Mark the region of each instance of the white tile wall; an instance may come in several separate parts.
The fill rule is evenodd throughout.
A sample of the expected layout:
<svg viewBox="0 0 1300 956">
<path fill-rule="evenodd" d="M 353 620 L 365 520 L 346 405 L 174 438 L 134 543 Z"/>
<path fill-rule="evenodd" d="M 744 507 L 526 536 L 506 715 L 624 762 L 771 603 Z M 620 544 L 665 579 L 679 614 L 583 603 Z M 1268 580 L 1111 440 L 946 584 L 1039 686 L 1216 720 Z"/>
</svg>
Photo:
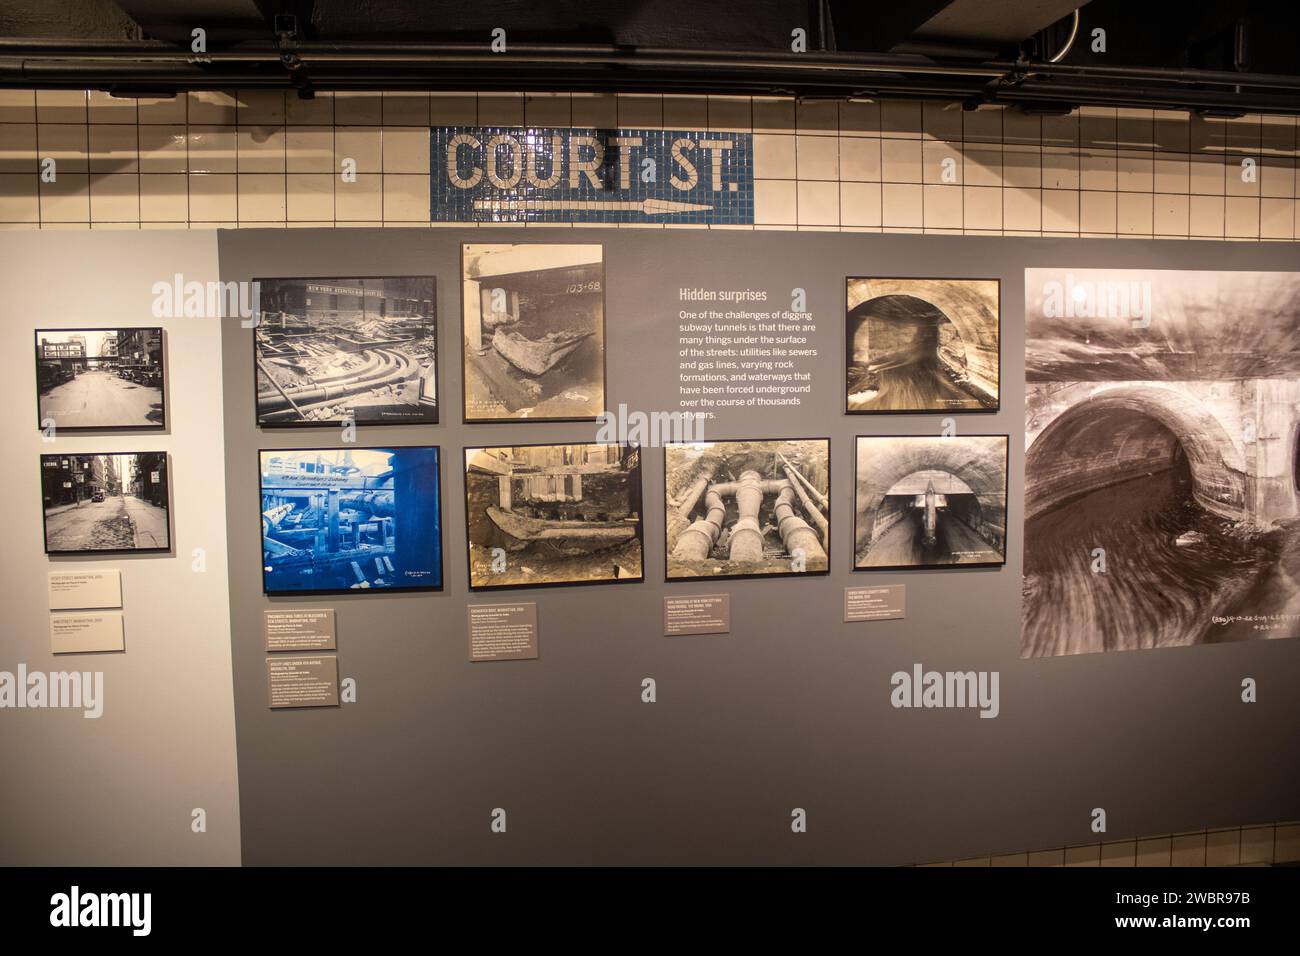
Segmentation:
<svg viewBox="0 0 1300 956">
<path fill-rule="evenodd" d="M 432 124 L 620 126 L 753 131 L 757 228 L 990 234 L 1291 240 L 1297 239 L 1297 126 L 1293 117 L 1249 116 L 1236 120 L 1206 119 L 1174 111 L 1086 108 L 1064 116 L 1031 116 L 995 107 L 966 112 L 955 105 L 906 101 L 842 102 L 756 97 L 590 94 L 325 93 L 308 102 L 280 92 L 193 93 L 170 100 L 116 98 L 72 91 L 0 91 L 0 228 L 44 228 L 313 225 L 428 225 L 429 162 L 426 127 Z M 339 174 L 345 158 L 355 162 L 356 182 L 345 182 Z M 48 182 L 39 175 L 44 160 L 53 160 L 58 177 Z"/>
</svg>

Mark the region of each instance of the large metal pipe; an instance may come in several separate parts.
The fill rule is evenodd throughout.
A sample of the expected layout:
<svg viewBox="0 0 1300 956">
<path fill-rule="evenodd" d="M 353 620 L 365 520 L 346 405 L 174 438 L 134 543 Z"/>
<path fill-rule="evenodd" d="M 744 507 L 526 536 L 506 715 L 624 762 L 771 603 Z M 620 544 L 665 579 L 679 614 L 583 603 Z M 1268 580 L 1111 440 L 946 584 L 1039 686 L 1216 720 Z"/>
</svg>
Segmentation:
<svg viewBox="0 0 1300 956">
<path fill-rule="evenodd" d="M 785 469 L 789 483 L 802 502 L 807 513 L 813 518 L 821 532 L 823 541 L 828 542 L 829 538 L 829 531 L 827 519 L 822 513 L 812 502 L 796 479 L 796 473 L 787 462 Z"/>
<path fill-rule="evenodd" d="M 707 512 L 705 517 L 696 521 L 683 531 L 678 538 L 672 553 L 673 557 L 682 560 L 702 560 L 707 558 L 720 534 L 725 514 L 725 508 L 721 495 L 711 486 L 705 493 L 705 499 Z"/>
<path fill-rule="evenodd" d="M 676 508 L 678 514 L 685 517 L 692 513 L 700 497 L 708 487 L 712 477 L 712 469 L 702 471 L 680 500 Z"/>
<path fill-rule="evenodd" d="M 353 492 L 340 494 L 340 506 L 363 512 L 370 515 L 374 515 L 392 517 L 395 513 L 393 492 L 385 490 L 376 491 Z"/>
<path fill-rule="evenodd" d="M 154 42 L 52 41 L 15 38 L 0 40 L 0 86 L 139 90 L 139 96 L 184 89 L 292 88 L 295 80 L 280 58 L 287 51 L 297 59 L 315 89 L 454 89 L 567 90 L 608 89 L 612 81 L 623 90 L 653 89 L 658 92 L 787 93 L 856 96 L 899 95 L 961 100 L 975 93 L 1007 103 L 1046 99 L 1073 104 L 1165 106 L 1188 109 L 1215 108 L 1293 114 L 1300 111 L 1300 77 L 1282 74 L 966 59 L 937 60 L 915 54 L 773 53 L 626 48 L 610 45 L 513 45 L 508 53 L 489 53 L 485 45 L 308 41 L 283 49 L 275 44 L 250 42 L 195 58 L 188 50 Z"/>
<path fill-rule="evenodd" d="M 713 475 L 713 467 L 705 467 L 677 501 L 672 509 L 667 512 L 666 519 L 667 547 L 670 553 L 674 553 L 676 545 L 682 533 L 690 524 L 690 517 L 700 498 L 708 487 Z"/>
<path fill-rule="evenodd" d="M 937 510 L 936 493 L 932 481 L 927 483 L 924 499 L 924 534 L 925 542 L 932 545 L 936 541 L 937 518 Z"/>
<path fill-rule="evenodd" d="M 327 510 L 327 550 L 331 553 L 338 552 L 340 545 L 339 491 L 335 489 L 328 489 L 326 498 Z"/>
<path fill-rule="evenodd" d="M 786 479 L 759 479 L 756 485 L 764 495 L 778 493 L 787 483 Z M 719 483 L 711 486 L 712 490 L 725 497 L 735 495 L 742 486 L 742 482 L 735 482 Z M 750 487 L 753 483 L 746 483 L 744 487 Z"/>
<path fill-rule="evenodd" d="M 778 454 L 787 475 L 798 482 L 818 504 L 821 510 L 828 508 L 828 498 L 819 491 L 782 455 Z"/>
<path fill-rule="evenodd" d="M 730 528 L 729 547 L 729 557 L 734 563 L 760 563 L 763 557 L 763 535 L 758 522 L 758 517 L 764 497 L 764 483 L 756 471 L 748 470 L 743 472 L 736 484 L 735 498 L 739 515 Z"/>
<path fill-rule="evenodd" d="M 778 522 L 778 528 L 786 553 L 793 556 L 802 552 L 804 559 L 826 559 L 826 553 L 817 534 L 808 523 L 794 513 L 793 505 L 796 489 L 793 484 L 788 484 L 779 494 L 773 510 Z"/>
<path fill-rule="evenodd" d="M 768 52 L 649 48 L 630 49 L 619 45 L 583 44 L 512 44 L 508 52 L 492 53 L 482 44 L 325 41 L 301 41 L 292 47 L 307 68 L 329 64 L 389 64 L 428 68 L 493 64 L 513 73 L 523 66 L 573 67 L 666 68 L 788 74 L 813 73 L 866 76 L 898 74 L 996 78 L 1018 69 L 1045 76 L 1100 77 L 1125 81 L 1157 81 L 1192 85 L 1245 86 L 1300 90 L 1300 77 L 1293 75 L 1157 67 L 1062 64 L 1047 61 L 1025 63 L 1009 60 L 936 60 L 921 54 L 819 52 L 780 54 Z M 152 40 L 89 41 L 16 37 L 0 39 L 0 57 L 13 58 L 30 67 L 43 61 L 82 63 L 100 61 L 137 67 L 145 63 L 185 65 L 202 74 L 202 65 L 243 64 L 282 68 L 280 46 L 248 40 L 231 49 L 210 51 L 199 58 L 186 49 Z M 279 74 L 282 84 L 288 86 L 288 76 Z"/>
<path fill-rule="evenodd" d="M 294 392 L 291 401 L 289 394 L 274 388 L 259 391 L 258 402 L 261 407 L 263 419 L 298 418 L 297 409 L 309 410 L 314 407 L 344 398 L 368 392 L 376 388 L 404 380 L 409 372 L 411 362 L 403 357 L 394 357 L 388 353 L 380 352 L 382 359 L 378 367 L 357 373 L 336 384 L 320 385 Z"/>
</svg>

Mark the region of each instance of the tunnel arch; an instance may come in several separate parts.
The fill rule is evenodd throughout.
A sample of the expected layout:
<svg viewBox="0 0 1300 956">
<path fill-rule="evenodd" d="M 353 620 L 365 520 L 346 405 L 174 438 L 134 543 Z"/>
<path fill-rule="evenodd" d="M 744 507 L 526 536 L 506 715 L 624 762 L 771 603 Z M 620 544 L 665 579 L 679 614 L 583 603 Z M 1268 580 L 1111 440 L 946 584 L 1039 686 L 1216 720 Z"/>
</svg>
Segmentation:
<svg viewBox="0 0 1300 956">
<path fill-rule="evenodd" d="M 906 494 L 923 493 L 924 489 L 919 492 L 898 489 L 911 478 L 918 475 L 923 476 L 937 472 L 956 483 L 957 487 L 947 486 L 943 488 L 936 488 L 936 492 L 940 494 L 975 494 L 968 484 L 958 476 L 950 472 L 937 469 L 924 469 L 904 475 L 885 491 L 885 496 Z"/>
<path fill-rule="evenodd" d="M 969 380 L 971 367 L 981 365 L 963 338 L 960 330 L 950 317 L 932 303 L 913 295 L 900 293 L 877 296 L 864 301 L 849 313 L 848 337 L 850 361 L 858 365 L 879 369 L 932 360 L 942 363 L 962 378 Z"/>
<path fill-rule="evenodd" d="M 1235 519 L 1249 516 L 1243 455 L 1218 417 L 1199 399 L 1173 388 L 1149 385 L 1126 385 L 1093 392 L 1063 409 L 1031 440 L 1026 457 L 1026 520 L 1068 499 L 1169 467 L 1178 445 L 1186 456 L 1192 479 L 1192 493 L 1199 505 L 1216 514 Z"/>
<path fill-rule="evenodd" d="M 959 357 L 953 349 L 948 358 L 960 358 L 959 371 L 967 385 L 989 401 L 996 401 L 999 394 L 1000 287 L 997 280 L 973 279 L 874 278 L 848 278 L 846 298 L 846 335 L 850 361 L 855 361 L 855 332 L 867 324 L 868 313 L 874 307 L 880 311 L 882 302 L 911 305 L 913 317 L 932 316 L 940 330 L 946 326 L 954 331 L 947 341 L 960 344 Z"/>
<path fill-rule="evenodd" d="M 941 471 L 952 475 L 966 484 L 977 499 L 983 515 L 1001 518 L 1005 513 L 1007 457 L 1008 441 L 1007 436 L 972 436 L 950 437 L 907 436 L 903 437 L 858 437 L 856 445 L 857 450 L 856 545 L 859 549 L 869 543 L 877 512 L 890 489 L 903 479 L 919 471 Z M 1006 530 L 999 526 L 996 530 L 1003 535 Z"/>
<path fill-rule="evenodd" d="M 896 279 L 849 279 L 847 298 L 847 312 L 851 316 L 866 302 L 888 296 L 904 296 L 920 300 L 937 310 L 953 324 L 968 347 L 997 350 L 999 317 L 988 308 L 984 298 L 974 286 L 978 280 L 953 280 L 906 278 Z"/>
</svg>

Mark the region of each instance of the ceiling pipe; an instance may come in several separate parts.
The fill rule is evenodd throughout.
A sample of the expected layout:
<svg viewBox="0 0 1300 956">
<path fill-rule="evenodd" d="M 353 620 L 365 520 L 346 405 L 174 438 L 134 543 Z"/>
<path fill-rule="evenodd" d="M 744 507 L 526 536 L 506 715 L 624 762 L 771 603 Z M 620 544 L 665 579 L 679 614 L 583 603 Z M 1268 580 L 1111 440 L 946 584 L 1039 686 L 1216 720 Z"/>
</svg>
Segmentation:
<svg viewBox="0 0 1300 956">
<path fill-rule="evenodd" d="M 806 92 L 840 96 L 885 94 L 961 100 L 976 96 L 1008 104 L 1033 98 L 1086 104 L 1300 113 L 1300 77 L 1200 70 L 1068 65 L 1046 62 L 936 60 L 911 54 L 873 55 L 823 53 L 762 55 L 581 45 L 528 45 L 498 55 L 456 44 L 290 43 L 248 43 L 202 55 L 154 42 L 86 43 L 0 39 L 0 86 L 173 88 L 178 90 L 291 87 L 294 71 L 305 71 L 314 89 L 494 89 L 563 91 L 652 89 L 663 91 L 797 95 Z"/>
<path fill-rule="evenodd" d="M 1064 44 L 1060 50 L 1052 56 L 1048 58 L 1048 62 L 1054 64 L 1059 63 L 1070 51 L 1077 37 L 1081 20 L 1080 13 L 1080 9 L 1075 9 L 1072 15 L 1072 22 L 1069 34 Z"/>
<path fill-rule="evenodd" d="M 787 71 L 795 73 L 829 71 L 846 74 L 888 72 L 997 77 L 1023 64 L 1013 61 L 984 61 L 938 60 L 913 54 L 865 54 L 847 53 L 761 54 L 727 51 L 706 52 L 655 48 L 633 49 L 611 45 L 517 44 L 507 53 L 493 54 L 476 45 L 425 43 L 351 43 L 310 41 L 292 43 L 292 48 L 306 63 L 407 63 L 426 68 L 464 64 L 497 65 L 503 73 L 522 63 L 534 63 L 557 67 L 583 65 L 602 67 L 696 67 L 707 70 L 724 67 L 752 71 Z M 180 62 L 202 64 L 278 62 L 283 47 L 269 43 L 244 43 L 230 49 L 198 54 L 153 41 L 77 41 L 0 38 L 0 55 L 28 61 L 80 61 Z M 1029 64 L 1037 75 L 1081 76 L 1126 79 L 1153 79 L 1192 84 L 1300 89 L 1300 75 L 1253 74 L 1240 72 L 1119 66 L 1084 66 L 1046 62 Z"/>
</svg>

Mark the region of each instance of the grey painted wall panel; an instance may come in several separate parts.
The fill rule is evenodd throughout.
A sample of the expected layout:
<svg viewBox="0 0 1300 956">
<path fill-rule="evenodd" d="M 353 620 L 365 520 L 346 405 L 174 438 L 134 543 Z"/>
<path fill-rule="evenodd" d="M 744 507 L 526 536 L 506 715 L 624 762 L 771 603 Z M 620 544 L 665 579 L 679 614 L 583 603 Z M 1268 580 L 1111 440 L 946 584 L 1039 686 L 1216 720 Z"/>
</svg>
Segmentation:
<svg viewBox="0 0 1300 956">
<path fill-rule="evenodd" d="M 1293 758 L 1299 715 L 1300 641 L 1276 641 L 1028 661 L 1018 657 L 1023 469 L 1023 269 L 1030 266 L 1210 269 L 1293 269 L 1294 250 L 1247 244 L 619 230 L 227 231 L 220 234 L 222 279 L 277 275 L 437 274 L 443 425 L 360 429 L 358 445 L 438 443 L 444 454 L 445 592 L 267 599 L 260 593 L 256 448 L 337 445 L 332 429 L 258 432 L 254 424 L 251 332 L 227 323 L 223 343 L 232 634 L 245 861 L 254 864 L 301 863 L 909 863 L 1094 841 L 1089 812 L 1106 807 L 1109 839 L 1300 816 L 1300 767 Z M 675 407 L 679 286 L 763 288 L 778 302 L 803 286 L 819 325 L 815 391 L 803 408 L 721 413 L 708 437 L 832 437 L 832 569 L 828 577 L 663 584 L 663 450 L 644 452 L 647 583 L 469 595 L 465 586 L 462 446 L 592 440 L 594 424 L 460 425 L 458 241 L 462 240 L 597 241 L 607 244 L 608 403 L 647 411 Z M 960 432 L 1012 435 L 1008 564 L 998 569 L 852 573 L 853 435 L 937 433 L 942 415 L 844 416 L 842 387 L 844 277 L 875 274 L 1002 278 L 1002 407 L 998 413 L 957 415 Z M 358 702 L 337 709 L 272 712 L 266 706 L 261 612 L 271 606 L 337 607 L 340 674 L 358 680 Z M 891 709 L 889 675 L 916 662 L 938 669 L 1000 670 L 1002 716 L 984 721 L 973 711 Z M 516 598 L 538 602 L 541 657 L 535 661 L 469 664 L 464 605 Z M 663 595 L 730 592 L 731 636 L 661 637 Z M 842 624 L 842 587 L 887 583 L 908 585 L 906 620 Z M 1239 703 L 1242 676 L 1260 680 L 1260 703 Z M 809 811 L 807 834 L 789 832 L 793 807 Z M 640 703 L 643 677 L 658 681 L 658 703 Z M 507 809 L 508 833 L 490 833 L 490 812 Z"/>
</svg>

